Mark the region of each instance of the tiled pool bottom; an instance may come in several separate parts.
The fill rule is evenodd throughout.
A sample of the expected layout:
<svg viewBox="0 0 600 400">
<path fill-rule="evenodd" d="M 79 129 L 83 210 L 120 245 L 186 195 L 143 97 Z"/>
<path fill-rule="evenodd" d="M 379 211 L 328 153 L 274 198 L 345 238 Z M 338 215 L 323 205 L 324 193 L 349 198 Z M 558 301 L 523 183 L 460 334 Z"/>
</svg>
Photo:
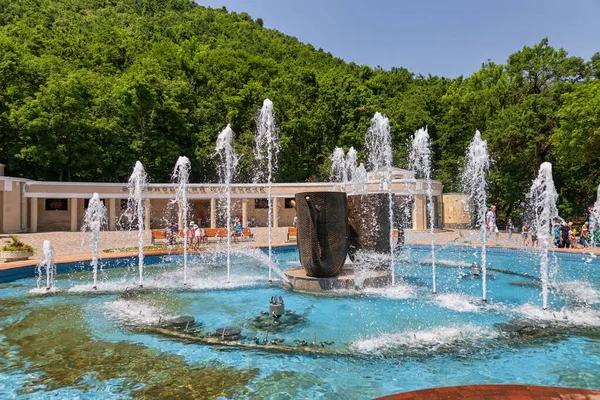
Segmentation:
<svg viewBox="0 0 600 400">
<path fill-rule="evenodd" d="M 461 384 L 516 383 L 599 389 L 600 375 L 600 320 L 598 308 L 599 265 L 597 260 L 559 258 L 555 289 L 551 297 L 551 313 L 540 312 L 539 281 L 529 277 L 538 273 L 533 255 L 490 251 L 489 261 L 493 269 L 511 273 L 493 272 L 488 282 L 490 303 L 484 307 L 480 301 L 481 281 L 468 276 L 468 267 L 478 255 L 471 251 L 445 249 L 438 252 L 438 296 L 430 295 L 431 273 L 428 251 L 412 248 L 397 265 L 398 287 L 364 292 L 343 292 L 319 297 L 296 293 L 266 283 L 267 272 L 262 255 L 246 251 L 233 256 L 232 283 L 226 284 L 222 255 L 190 258 L 189 288 L 182 288 L 180 257 L 157 260 L 146 271 L 145 291 L 122 293 L 135 285 L 137 271 L 123 267 L 105 270 L 99 291 L 91 291 L 89 270 L 60 276 L 58 293 L 50 295 L 30 293 L 36 279 L 24 279 L 0 286 L 0 393 L 29 398 L 59 397 L 106 398 L 148 397 L 323 398 L 369 398 L 411 390 Z M 241 327 L 244 344 L 258 340 L 284 339 L 283 345 L 294 346 L 314 340 L 331 354 L 278 351 L 274 343 L 269 349 L 191 344 L 148 332 L 147 328 L 173 315 L 192 315 L 201 326 L 197 329 L 206 334 L 226 325 Z M 287 307 L 303 318 L 293 324 L 281 319 L 281 326 L 268 326 L 253 320 L 266 310 L 271 296 L 282 296 Z M 514 320 L 543 321 L 548 327 L 525 335 L 508 334 L 497 327 Z M 276 253 L 281 269 L 298 264 L 297 253 L 292 249 Z"/>
</svg>

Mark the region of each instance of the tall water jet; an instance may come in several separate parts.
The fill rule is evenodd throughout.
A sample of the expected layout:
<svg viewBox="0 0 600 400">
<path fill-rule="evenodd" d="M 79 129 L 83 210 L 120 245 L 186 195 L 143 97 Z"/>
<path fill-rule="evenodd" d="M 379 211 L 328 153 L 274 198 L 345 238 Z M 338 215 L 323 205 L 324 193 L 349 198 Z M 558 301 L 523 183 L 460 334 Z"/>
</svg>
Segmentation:
<svg viewBox="0 0 600 400">
<path fill-rule="evenodd" d="M 550 232 L 552 224 L 559 217 L 556 205 L 558 195 L 554 185 L 552 174 L 552 165 L 548 161 L 541 164 L 537 177 L 533 182 L 528 195 L 530 199 L 533 212 L 533 231 L 537 234 L 540 245 L 540 267 L 542 287 L 543 308 L 545 311 L 548 307 L 548 289 L 549 285 L 548 268 L 548 251 L 550 243 Z"/>
<path fill-rule="evenodd" d="M 466 156 L 462 180 L 462 185 L 469 198 L 469 206 L 477 212 L 476 221 L 480 228 L 482 245 L 481 246 L 482 296 L 483 303 L 487 301 L 486 292 L 487 269 L 486 262 L 487 253 L 486 246 L 487 231 L 486 220 L 486 204 L 487 200 L 486 189 L 486 179 L 485 174 L 489 171 L 490 163 L 487 142 L 481 139 L 480 131 L 477 130 L 473 139 L 468 148 Z"/>
<path fill-rule="evenodd" d="M 345 152 L 342 148 L 336 147 L 334 151 L 330 157 L 332 163 L 330 175 L 330 181 L 336 183 L 342 183 L 338 186 L 345 192 L 348 181 L 348 171 Z"/>
<path fill-rule="evenodd" d="M 101 228 L 107 223 L 107 211 L 105 206 L 101 200 L 98 193 L 94 193 L 88 204 L 86 211 L 85 209 L 83 224 L 81 230 L 82 234 L 89 230 L 89 246 L 91 247 L 93 259 L 91 263 L 93 270 L 93 288 L 97 289 L 98 258 L 99 250 L 99 235 Z M 82 246 L 85 239 L 83 237 Z"/>
<path fill-rule="evenodd" d="M 353 183 L 355 175 L 357 174 L 357 168 L 359 167 L 357 151 L 351 146 L 346 155 L 345 164 L 347 179 L 346 179 L 348 183 Z M 353 190 L 354 192 L 354 187 Z"/>
<path fill-rule="evenodd" d="M 352 185 L 352 189 L 351 194 L 368 194 L 368 176 L 364 164 L 360 163 L 352 172 L 352 179 L 351 181 Z"/>
<path fill-rule="evenodd" d="M 44 271 L 43 270 L 44 268 L 46 275 L 46 290 L 50 290 L 54 288 L 55 282 L 56 268 L 54 262 L 54 258 L 53 249 L 49 240 L 44 240 L 42 247 L 42 256 L 37 268 L 37 272 L 38 276 L 37 281 L 37 286 L 39 289 L 40 282 Z"/>
<path fill-rule="evenodd" d="M 144 261 L 143 244 L 144 220 L 143 197 L 143 193 L 147 187 L 147 176 L 141 161 L 136 161 L 133 172 L 128 181 L 128 191 L 129 193 L 127 205 L 127 215 L 133 220 L 137 219 L 138 233 L 138 258 L 139 280 L 139 286 L 143 287 L 143 269 Z"/>
<path fill-rule="evenodd" d="M 234 151 L 233 144 L 233 132 L 229 124 L 218 136 L 216 146 L 216 150 L 221 160 L 218 170 L 219 170 L 220 182 L 225 185 L 226 203 L 227 244 L 227 282 L 230 282 L 231 258 L 230 260 L 231 252 L 231 186 L 239 160 Z"/>
<path fill-rule="evenodd" d="M 184 248 L 184 259 L 183 280 L 183 284 L 187 286 L 187 231 L 188 227 L 187 220 L 189 206 L 188 199 L 188 189 L 191 166 L 189 159 L 184 156 L 180 156 L 177 161 L 172 174 L 172 180 L 176 185 L 176 196 L 175 201 L 178 205 L 179 210 L 179 214 L 181 217 L 183 226 Z"/>
<path fill-rule="evenodd" d="M 392 145 L 389 122 L 388 118 L 377 111 L 371 121 L 370 126 L 365 136 L 365 145 L 367 156 L 367 168 L 375 174 L 380 174 L 380 190 L 386 190 L 388 195 L 389 227 L 389 244 L 390 264 L 392 280 L 392 285 L 395 285 L 394 243 L 393 232 L 393 196 L 391 184 L 392 184 L 392 164 L 393 160 Z"/>
<path fill-rule="evenodd" d="M 428 202 L 427 207 L 430 225 L 431 247 L 432 273 L 432 290 L 434 294 L 437 292 L 436 283 L 435 247 L 434 232 L 434 214 L 432 190 L 431 177 L 431 154 L 430 139 L 427 128 L 417 130 L 413 138 L 409 155 L 409 164 L 411 169 L 415 172 L 415 176 L 420 175 L 426 180 L 427 186 L 426 190 Z"/>
<path fill-rule="evenodd" d="M 256 121 L 257 128 L 254 153 L 257 164 L 255 179 L 255 183 L 266 182 L 268 185 L 268 232 L 269 254 L 269 282 L 272 282 L 272 234 L 273 218 L 272 189 L 273 175 L 277 168 L 279 148 L 279 139 L 273 111 L 273 104 L 269 99 L 265 99 L 262 107 L 258 114 Z"/>
</svg>

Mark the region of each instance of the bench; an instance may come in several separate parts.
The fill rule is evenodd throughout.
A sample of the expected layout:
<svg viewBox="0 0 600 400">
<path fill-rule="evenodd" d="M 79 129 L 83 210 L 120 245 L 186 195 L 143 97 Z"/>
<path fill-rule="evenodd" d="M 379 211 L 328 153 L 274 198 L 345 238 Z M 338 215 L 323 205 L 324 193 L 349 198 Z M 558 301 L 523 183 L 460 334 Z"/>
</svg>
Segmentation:
<svg viewBox="0 0 600 400">
<path fill-rule="evenodd" d="M 205 231 L 205 236 L 207 240 L 211 238 L 219 238 L 219 240 L 223 240 L 221 239 L 227 237 L 227 228 L 206 228 Z"/>
<path fill-rule="evenodd" d="M 154 245 L 156 240 L 168 240 L 166 232 L 164 229 L 160 229 L 158 230 L 152 230 L 151 233 L 151 244 Z"/>
<path fill-rule="evenodd" d="M 287 239 L 287 241 L 290 241 L 290 237 L 294 237 L 297 241 L 297 228 L 293 227 L 289 227 L 291 228 L 288 228 Z"/>
<path fill-rule="evenodd" d="M 248 227 L 244 227 L 246 228 L 243 228 L 242 235 L 243 237 L 249 239 L 249 240 L 253 240 L 253 234 L 249 228 Z"/>
</svg>

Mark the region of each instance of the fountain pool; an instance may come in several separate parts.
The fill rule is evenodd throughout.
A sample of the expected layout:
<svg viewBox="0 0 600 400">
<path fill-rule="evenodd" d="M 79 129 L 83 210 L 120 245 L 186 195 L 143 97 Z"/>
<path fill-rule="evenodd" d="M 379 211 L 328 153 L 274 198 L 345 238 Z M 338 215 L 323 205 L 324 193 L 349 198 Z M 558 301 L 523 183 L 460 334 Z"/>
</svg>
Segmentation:
<svg viewBox="0 0 600 400">
<path fill-rule="evenodd" d="M 268 270 L 267 249 L 234 248 L 231 258 L 231 282 L 227 282 L 226 253 L 217 251 L 187 256 L 187 285 L 183 287 L 183 256 L 145 256 L 144 288 L 138 288 L 137 258 L 102 260 L 104 272 L 98 277 L 97 290 L 92 290 L 90 264 L 57 264 L 56 289 L 51 292 L 33 290 L 37 280 L 32 276 L 0 284 L 0 394 L 12 397 L 42 398 L 52 396 L 71 398 L 181 397 L 185 396 L 253 398 L 276 396 L 288 398 L 369 398 L 399 392 L 440 386 L 485 383 L 519 383 L 600 389 L 600 260 L 579 254 L 557 255 L 560 268 L 548 291 L 548 311 L 543 311 L 538 257 L 531 252 L 503 249 L 488 249 L 488 304 L 480 302 L 481 280 L 470 275 L 470 266 L 479 259 L 478 249 L 471 247 L 448 247 L 436 250 L 437 295 L 431 294 L 431 247 L 413 245 L 409 256 L 403 253 L 397 256 L 395 287 L 344 291 L 316 295 L 302 294 L 265 281 Z M 273 255 L 281 269 L 299 265 L 296 247 L 276 248 Z M 277 319 L 266 314 L 271 296 L 281 296 L 289 313 Z M 224 327 L 241 327 L 241 336 L 226 340 Z M 176 316 L 193 316 L 195 324 L 184 326 L 173 321 Z"/>
</svg>

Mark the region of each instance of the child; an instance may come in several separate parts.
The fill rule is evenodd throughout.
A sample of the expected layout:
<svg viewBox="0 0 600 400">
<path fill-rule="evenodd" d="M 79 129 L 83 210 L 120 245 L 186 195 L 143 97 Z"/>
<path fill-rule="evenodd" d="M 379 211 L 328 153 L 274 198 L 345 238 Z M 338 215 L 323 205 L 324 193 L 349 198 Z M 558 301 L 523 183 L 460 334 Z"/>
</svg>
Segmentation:
<svg viewBox="0 0 600 400">
<path fill-rule="evenodd" d="M 198 249 L 200 245 L 202 238 L 202 234 L 201 229 L 196 223 L 194 226 L 194 227 L 195 248 Z"/>
<path fill-rule="evenodd" d="M 523 246 L 527 247 L 529 243 L 529 231 L 527 225 L 527 223 L 525 222 L 522 227 L 522 233 L 521 233 L 523 241 Z"/>
<path fill-rule="evenodd" d="M 539 243 L 537 233 L 534 229 L 531 233 L 531 240 L 532 248 L 538 247 L 539 245 Z"/>
</svg>

